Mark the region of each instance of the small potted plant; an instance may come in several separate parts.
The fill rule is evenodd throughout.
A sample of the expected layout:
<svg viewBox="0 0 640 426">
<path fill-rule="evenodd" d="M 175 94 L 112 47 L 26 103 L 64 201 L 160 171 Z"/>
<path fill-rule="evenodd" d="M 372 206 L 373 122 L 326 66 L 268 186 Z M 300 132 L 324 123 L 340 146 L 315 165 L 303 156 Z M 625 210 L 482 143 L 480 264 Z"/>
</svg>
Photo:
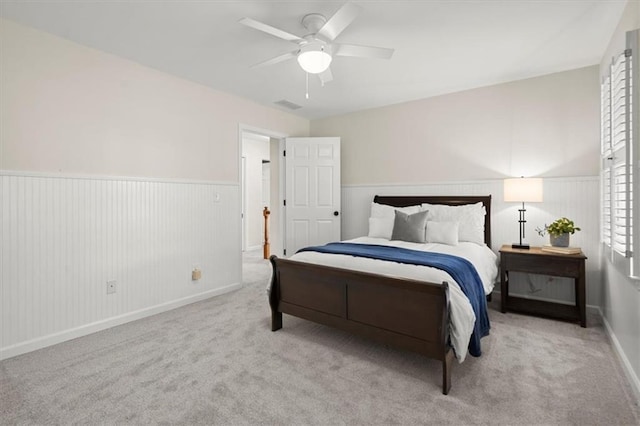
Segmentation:
<svg viewBox="0 0 640 426">
<path fill-rule="evenodd" d="M 544 236 L 547 232 L 550 237 L 550 242 L 552 246 L 559 247 L 569 247 L 570 235 L 581 229 L 575 225 L 573 221 L 565 217 L 563 217 L 556 220 L 549 225 L 546 225 L 542 228 L 538 227 L 536 230 L 540 236 Z"/>
</svg>

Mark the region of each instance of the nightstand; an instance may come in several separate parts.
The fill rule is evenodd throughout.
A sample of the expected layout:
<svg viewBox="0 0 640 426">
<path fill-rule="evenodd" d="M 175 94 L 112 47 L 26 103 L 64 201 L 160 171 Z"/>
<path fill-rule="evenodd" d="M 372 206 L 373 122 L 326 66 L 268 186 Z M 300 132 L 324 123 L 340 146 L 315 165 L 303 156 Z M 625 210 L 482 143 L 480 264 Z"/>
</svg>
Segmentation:
<svg viewBox="0 0 640 426">
<path fill-rule="evenodd" d="M 528 249 L 515 249 L 508 245 L 503 245 L 499 252 L 501 256 L 501 308 L 502 314 L 511 311 L 537 315 L 569 321 L 579 322 L 582 327 L 586 327 L 585 262 L 587 258 L 583 253 L 567 255 L 551 253 L 542 251 L 540 247 L 532 247 Z M 508 276 L 510 271 L 573 278 L 575 283 L 575 306 L 549 302 L 513 296 L 509 296 L 509 285 Z"/>
</svg>

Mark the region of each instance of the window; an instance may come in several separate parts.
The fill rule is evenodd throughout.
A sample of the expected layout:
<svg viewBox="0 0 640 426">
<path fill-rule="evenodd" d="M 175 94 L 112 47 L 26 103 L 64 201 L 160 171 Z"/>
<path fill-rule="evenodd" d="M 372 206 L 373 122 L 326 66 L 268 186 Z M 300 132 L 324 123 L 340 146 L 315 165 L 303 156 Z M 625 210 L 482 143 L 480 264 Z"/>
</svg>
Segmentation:
<svg viewBox="0 0 640 426">
<path fill-rule="evenodd" d="M 601 167 L 602 189 L 601 193 L 602 221 L 602 241 L 610 250 L 610 256 L 613 263 L 624 262 L 627 275 L 634 275 L 634 271 L 640 271 L 640 261 L 633 256 L 634 238 L 634 199 L 633 192 L 634 170 L 637 166 L 636 156 L 638 144 L 637 135 L 633 134 L 633 124 L 637 122 L 637 109 L 633 105 L 639 98 L 634 92 L 633 72 L 639 68 L 633 65 L 639 55 L 633 55 L 637 46 L 638 31 L 627 33 L 627 49 L 621 54 L 613 58 L 607 74 L 603 77 L 601 87 Z M 633 266 L 631 259 L 637 264 Z"/>
</svg>

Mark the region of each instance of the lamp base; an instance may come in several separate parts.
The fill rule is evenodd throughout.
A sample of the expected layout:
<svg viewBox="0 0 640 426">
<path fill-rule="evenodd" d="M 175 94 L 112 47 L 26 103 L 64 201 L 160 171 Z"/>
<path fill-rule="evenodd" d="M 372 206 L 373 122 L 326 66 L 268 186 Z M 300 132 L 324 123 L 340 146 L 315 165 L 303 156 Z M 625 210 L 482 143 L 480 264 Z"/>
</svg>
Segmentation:
<svg viewBox="0 0 640 426">
<path fill-rule="evenodd" d="M 513 245 L 512 243 L 512 248 L 517 249 L 523 249 L 528 250 L 530 249 L 530 245 L 528 244 L 520 244 L 514 243 Z"/>
</svg>

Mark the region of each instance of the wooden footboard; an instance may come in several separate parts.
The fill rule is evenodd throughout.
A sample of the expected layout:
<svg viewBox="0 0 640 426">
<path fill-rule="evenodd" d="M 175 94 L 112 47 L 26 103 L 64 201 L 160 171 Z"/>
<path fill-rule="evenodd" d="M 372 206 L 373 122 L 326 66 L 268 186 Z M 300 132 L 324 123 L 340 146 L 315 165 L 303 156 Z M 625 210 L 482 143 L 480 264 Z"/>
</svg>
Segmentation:
<svg viewBox="0 0 640 426">
<path fill-rule="evenodd" d="M 443 373 L 442 392 L 448 394 L 451 384 L 451 370 L 454 353 L 448 342 L 449 291 L 447 283 L 437 284 L 407 279 L 402 279 L 283 259 L 271 256 L 270 260 L 273 268 L 273 274 L 269 299 L 272 312 L 272 330 L 275 331 L 283 327 L 282 317 L 283 313 L 331 326 L 387 344 L 419 353 L 442 362 Z"/>
</svg>

